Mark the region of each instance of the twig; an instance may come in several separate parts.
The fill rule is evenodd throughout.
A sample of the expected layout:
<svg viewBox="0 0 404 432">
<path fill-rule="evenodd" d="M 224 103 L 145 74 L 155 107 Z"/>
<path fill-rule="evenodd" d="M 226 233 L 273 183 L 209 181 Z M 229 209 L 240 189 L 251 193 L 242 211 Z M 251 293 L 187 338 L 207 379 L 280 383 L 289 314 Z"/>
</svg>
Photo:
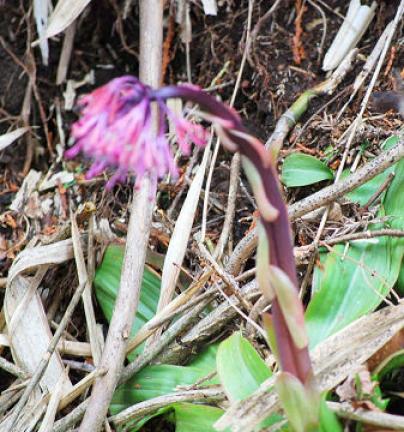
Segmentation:
<svg viewBox="0 0 404 432">
<path fill-rule="evenodd" d="M 339 12 L 335 9 L 334 9 L 329 5 L 328 5 L 326 1 L 321 0 L 317 0 L 320 4 L 331 12 L 333 13 L 341 19 L 344 20 L 345 17 Z"/>
<path fill-rule="evenodd" d="M 22 379 L 26 379 L 28 376 L 26 372 L 14 364 L 10 362 L 4 358 L 0 356 L 0 369 L 2 369 L 13 375 Z"/>
<path fill-rule="evenodd" d="M 255 333 L 256 327 L 250 322 L 256 323 L 257 320 L 258 322 L 259 317 L 264 310 L 270 303 L 266 297 L 262 295 L 255 303 L 249 314 L 248 319 L 246 324 L 246 328 L 247 334 L 253 335 Z M 267 338 L 266 334 L 264 337 Z"/>
<path fill-rule="evenodd" d="M 253 306 L 240 295 L 240 289 L 238 284 L 234 277 L 228 273 L 223 269 L 220 266 L 210 254 L 206 247 L 202 243 L 198 243 L 198 246 L 202 255 L 210 264 L 216 272 L 222 279 L 239 301 L 242 306 L 249 312 Z"/>
<path fill-rule="evenodd" d="M 109 420 L 117 427 L 122 424 L 140 417 L 143 417 L 154 412 L 163 407 L 173 403 L 182 402 L 191 402 L 195 401 L 210 402 L 216 402 L 225 399 L 225 395 L 223 391 L 220 387 L 215 387 L 213 388 L 200 389 L 184 391 L 180 391 L 173 394 L 161 396 L 136 404 L 109 418 Z"/>
<path fill-rule="evenodd" d="M 404 417 L 377 411 L 366 410 L 361 408 L 355 409 L 351 404 L 347 403 L 327 402 L 328 407 L 340 417 L 361 422 L 365 424 L 376 426 L 379 428 L 385 428 L 389 430 L 404 430 Z"/>
<path fill-rule="evenodd" d="M 52 432 L 64 432 L 68 430 L 76 424 L 83 416 L 89 404 L 89 399 L 85 400 L 71 411 L 64 417 L 56 422 L 55 423 Z"/>
<path fill-rule="evenodd" d="M 207 385 L 203 386 L 203 384 L 210 380 L 216 376 L 217 376 L 217 371 L 216 369 L 211 372 L 197 380 L 194 384 L 188 385 L 178 385 L 176 386 L 176 390 L 180 391 L 180 390 L 184 391 L 195 390 L 202 386 L 205 387 Z"/>
<path fill-rule="evenodd" d="M 382 184 L 378 189 L 369 199 L 366 204 L 362 207 L 361 211 L 364 212 L 368 211 L 369 208 L 380 196 L 388 187 L 392 181 L 395 175 L 394 173 L 390 173 Z"/>
<path fill-rule="evenodd" d="M 121 384 L 125 382 L 144 367 L 181 333 L 183 333 L 185 329 L 189 327 L 191 322 L 199 318 L 199 315 L 210 302 L 210 299 L 206 299 L 199 304 L 171 325 L 162 335 L 158 341 L 153 344 L 123 370 L 119 382 Z"/>
<path fill-rule="evenodd" d="M 155 329 L 167 320 L 167 317 L 171 316 L 183 305 L 190 299 L 194 297 L 198 291 L 202 288 L 209 279 L 211 275 L 211 271 L 207 272 L 204 272 L 198 280 L 190 286 L 187 290 L 183 292 L 169 303 L 162 311 L 157 314 L 143 326 L 129 342 L 127 346 L 127 353 L 131 352 L 151 335 L 154 333 Z"/>
<path fill-rule="evenodd" d="M 229 323 L 233 322 L 237 314 L 234 306 L 240 307 L 240 301 L 234 296 L 230 296 L 231 303 L 226 301 L 217 306 L 214 310 L 201 320 L 182 337 L 180 341 L 173 342 L 159 357 L 159 362 L 171 364 L 180 364 L 185 361 L 207 341 L 212 339 L 213 336 L 219 334 Z M 245 300 L 254 301 L 259 297 L 261 293 L 255 280 L 241 287 L 240 293 Z"/>
<path fill-rule="evenodd" d="M 258 20 L 253 29 L 251 33 L 250 41 L 248 42 L 252 45 L 254 43 L 263 24 L 268 20 L 278 7 L 282 0 L 276 0 L 269 10 Z M 250 51 L 250 47 L 248 45 L 247 49 L 248 53 Z"/>
<path fill-rule="evenodd" d="M 367 230 L 367 231 L 352 233 L 321 241 L 319 243 L 320 246 L 332 246 L 341 243 L 359 240 L 368 239 L 372 239 L 378 237 L 386 236 L 395 237 L 404 237 L 404 230 L 392 229 L 386 228 L 388 229 L 383 229 L 371 231 Z M 311 244 L 298 248 L 305 251 L 311 251 L 315 249 L 315 246 L 312 242 Z"/>
<path fill-rule="evenodd" d="M 97 335 L 96 321 L 91 292 L 92 279 L 88 277 L 84 256 L 80 240 L 80 235 L 76 219 L 77 215 L 71 214 L 71 224 L 73 247 L 79 282 L 80 284 L 85 283 L 86 287 L 83 293 L 83 298 L 82 296 L 86 322 L 91 347 L 92 357 L 93 357 L 95 366 L 98 366 L 101 358 L 101 347 Z M 89 229 L 89 248 L 93 240 L 93 233 Z"/>
<path fill-rule="evenodd" d="M 79 429 L 80 432 L 96 432 L 101 429 L 114 391 L 118 381 L 120 372 L 124 361 L 128 339 L 137 307 L 142 279 L 153 209 L 155 192 L 152 179 L 144 179 L 140 191 L 134 193 L 120 285 L 110 326 L 101 361 L 101 366 L 107 370 L 106 375 L 96 380 L 85 415 Z M 159 86 L 161 79 L 161 66 L 163 31 L 163 0 L 141 0 L 140 7 L 140 79 L 145 83 L 155 87 Z"/>
<path fill-rule="evenodd" d="M 323 52 L 325 40 L 327 32 L 327 21 L 326 16 L 323 10 L 322 9 L 315 1 L 311 0 L 307 0 L 309 4 L 310 4 L 315 8 L 317 9 L 321 16 L 323 23 L 323 29 L 321 41 L 318 50 L 319 53 L 318 58 L 318 63 L 320 63 Z"/>
<path fill-rule="evenodd" d="M 338 237 L 320 242 L 320 245 L 325 244 L 332 246 L 339 243 L 343 243 L 349 241 L 368 239 L 387 236 L 392 237 L 404 237 L 404 231 L 395 229 L 386 228 L 386 229 L 377 230 L 371 231 L 365 231 L 358 233 L 354 233 L 348 234 Z"/>
<path fill-rule="evenodd" d="M 0 398 L 0 415 L 2 415 L 12 406 L 18 401 L 21 396 L 23 392 L 23 390 L 19 390 L 15 389 L 16 390 L 11 390 L 6 393 L 6 391 L 3 392 Z"/>
</svg>

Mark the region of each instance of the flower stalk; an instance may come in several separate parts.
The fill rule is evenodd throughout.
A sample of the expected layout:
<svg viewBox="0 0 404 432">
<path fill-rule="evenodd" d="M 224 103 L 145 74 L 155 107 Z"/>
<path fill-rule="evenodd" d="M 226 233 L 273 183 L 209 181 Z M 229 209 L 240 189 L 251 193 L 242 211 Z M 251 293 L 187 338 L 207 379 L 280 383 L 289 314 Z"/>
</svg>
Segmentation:
<svg viewBox="0 0 404 432">
<path fill-rule="evenodd" d="M 68 152 L 68 156 L 74 156 L 82 151 L 95 161 L 86 176 L 91 177 L 98 174 L 107 167 L 115 169 L 115 173 L 106 186 L 110 187 L 130 174 L 135 174 L 137 186 L 146 174 L 156 181 L 169 173 L 175 178 L 177 172 L 166 131 L 167 117 L 174 124 L 178 147 L 183 154 L 189 154 L 192 143 L 202 147 L 206 142 L 206 134 L 202 127 L 172 113 L 165 103 L 169 98 L 178 98 L 198 105 L 200 109 L 199 116 L 204 120 L 212 123 L 225 148 L 232 152 L 240 152 L 244 170 L 251 185 L 260 211 L 259 233 L 259 244 L 257 252 L 257 278 L 263 294 L 272 301 L 272 315 L 263 321 L 268 326 L 273 351 L 277 356 L 281 371 L 277 387 L 283 406 L 292 426 L 297 430 L 310 430 L 316 423 L 319 406 L 313 382 L 313 375 L 308 350 L 308 341 L 304 325 L 303 307 L 298 296 L 298 286 L 287 209 L 282 197 L 273 153 L 267 152 L 261 142 L 249 134 L 235 111 L 196 87 L 189 85 L 168 86 L 157 89 L 146 86 L 130 75 L 116 79 L 81 99 L 82 117 L 71 129 L 75 144 Z M 156 133 L 151 126 L 152 103 L 159 109 L 159 127 Z M 299 410 L 294 409 L 291 398 L 296 401 L 306 400 L 306 406 Z M 308 404 L 313 414 L 303 418 Z"/>
</svg>

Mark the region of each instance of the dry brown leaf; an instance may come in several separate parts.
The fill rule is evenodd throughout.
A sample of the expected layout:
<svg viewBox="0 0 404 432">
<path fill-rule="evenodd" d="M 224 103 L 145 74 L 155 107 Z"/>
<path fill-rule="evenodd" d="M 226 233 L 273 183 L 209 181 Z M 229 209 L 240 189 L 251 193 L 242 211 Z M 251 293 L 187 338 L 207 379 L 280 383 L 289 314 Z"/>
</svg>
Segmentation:
<svg viewBox="0 0 404 432">
<path fill-rule="evenodd" d="M 48 348 L 52 335 L 44 309 L 37 289 L 49 265 L 60 263 L 73 258 L 73 248 L 71 240 L 65 240 L 51 245 L 28 248 L 18 255 L 10 269 L 5 293 L 4 308 L 8 335 L 13 358 L 17 365 L 28 373 L 33 374 L 37 366 Z M 50 359 L 49 364 L 40 382 L 42 390 L 51 391 L 56 385 L 64 371 L 64 366 L 59 355 L 56 351 Z M 72 386 L 70 381 L 65 381 L 64 391 L 68 391 Z M 31 273 L 36 270 L 35 275 L 31 277 L 26 276 L 27 271 Z"/>
</svg>

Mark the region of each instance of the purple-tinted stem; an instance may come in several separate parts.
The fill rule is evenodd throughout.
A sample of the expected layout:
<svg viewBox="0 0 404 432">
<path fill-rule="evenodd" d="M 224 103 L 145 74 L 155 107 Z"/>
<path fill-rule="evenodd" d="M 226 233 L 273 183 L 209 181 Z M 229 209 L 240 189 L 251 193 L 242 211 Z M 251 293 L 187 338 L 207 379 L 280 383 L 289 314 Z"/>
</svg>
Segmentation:
<svg viewBox="0 0 404 432">
<path fill-rule="evenodd" d="M 246 130 L 236 112 L 210 96 L 191 86 L 169 86 L 155 91 L 159 98 L 167 99 L 174 97 L 180 98 L 197 103 L 201 109 L 218 118 L 231 122 L 232 128 L 225 131 L 237 146 L 239 152 L 251 161 L 260 174 L 266 194 L 273 206 L 278 210 L 279 214 L 275 221 L 269 222 L 261 218 L 269 241 L 270 259 L 270 264 L 278 267 L 285 272 L 298 290 L 295 263 L 293 253 L 293 247 L 290 234 L 290 227 L 286 208 L 281 195 L 275 167 L 263 146 L 255 146 L 238 134 L 232 133 L 232 129 L 245 134 Z M 281 369 L 299 378 L 304 384 L 311 373 L 311 364 L 307 347 L 300 350 L 294 343 L 277 300 L 275 299 L 272 304 L 273 324 L 276 337 Z"/>
</svg>

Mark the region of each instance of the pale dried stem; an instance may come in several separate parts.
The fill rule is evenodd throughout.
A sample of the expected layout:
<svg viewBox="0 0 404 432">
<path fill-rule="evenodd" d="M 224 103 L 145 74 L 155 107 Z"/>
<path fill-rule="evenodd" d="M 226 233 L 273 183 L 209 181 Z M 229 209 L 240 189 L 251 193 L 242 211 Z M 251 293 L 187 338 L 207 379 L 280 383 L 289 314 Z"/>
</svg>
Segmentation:
<svg viewBox="0 0 404 432">
<path fill-rule="evenodd" d="M 151 224 L 153 205 L 155 192 L 152 180 L 145 178 L 139 191 L 135 191 L 131 209 L 128 232 L 120 285 L 100 366 L 108 371 L 104 376 L 96 380 L 85 415 L 79 429 L 80 432 L 92 431 L 96 432 L 100 430 L 104 422 L 112 396 L 117 384 L 126 354 L 126 348 L 134 317 L 137 309 Z M 162 37 L 163 25 L 163 0 L 141 0 L 140 7 L 140 80 L 146 84 L 156 87 L 160 85 L 161 75 Z"/>
<path fill-rule="evenodd" d="M 351 404 L 347 403 L 327 402 L 328 407 L 340 417 L 360 422 L 367 425 L 375 426 L 379 428 L 385 428 L 389 430 L 404 430 L 404 417 L 402 416 L 390 414 L 384 412 L 367 410 L 360 408 L 355 409 Z"/>
<path fill-rule="evenodd" d="M 88 334 L 95 366 L 98 366 L 101 358 L 101 347 L 97 337 L 96 321 L 91 292 L 92 280 L 88 276 L 84 257 L 84 253 L 81 244 L 79 231 L 76 219 L 76 215 L 71 215 L 71 223 L 73 246 L 77 270 L 79 282 L 81 284 L 85 282 L 86 286 L 82 297 Z M 91 230 L 89 230 L 89 248 L 91 248 L 93 240 L 93 234 Z"/>
<path fill-rule="evenodd" d="M 225 399 L 225 395 L 223 391 L 220 387 L 215 387 L 213 388 L 200 389 L 184 391 L 180 391 L 173 394 L 158 397 L 136 404 L 128 408 L 116 415 L 109 418 L 109 420 L 117 427 L 134 419 L 143 417 L 152 413 L 163 407 L 173 403 L 184 402 L 192 402 L 199 401 L 207 403 L 212 402 L 216 402 Z"/>
<path fill-rule="evenodd" d="M 22 379 L 28 378 L 27 377 L 27 373 L 19 367 L 13 363 L 10 362 L 2 357 L 0 357 L 0 369 L 2 369 L 13 375 Z"/>
</svg>

